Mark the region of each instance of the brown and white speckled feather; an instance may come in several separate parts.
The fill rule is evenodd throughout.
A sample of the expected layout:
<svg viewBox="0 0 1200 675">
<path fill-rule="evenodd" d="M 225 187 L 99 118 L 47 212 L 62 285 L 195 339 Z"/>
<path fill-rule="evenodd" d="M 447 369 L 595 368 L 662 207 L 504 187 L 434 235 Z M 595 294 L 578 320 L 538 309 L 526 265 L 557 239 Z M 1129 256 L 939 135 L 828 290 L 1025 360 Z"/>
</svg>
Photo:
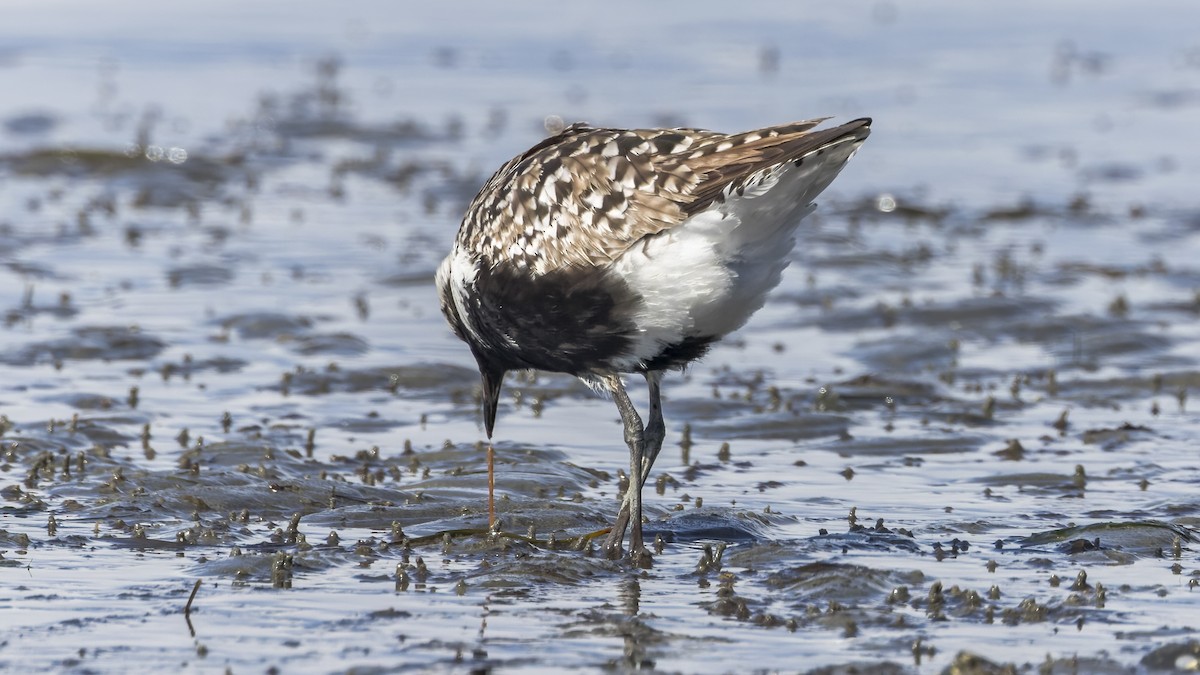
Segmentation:
<svg viewBox="0 0 1200 675">
<path fill-rule="evenodd" d="M 812 131 L 825 117 L 730 135 L 695 129 L 663 129 L 629 130 L 592 128 L 582 124 L 573 125 L 505 164 L 492 176 L 469 207 L 458 236 L 458 245 L 488 263 L 505 260 L 538 275 L 571 265 L 595 266 L 610 263 L 645 237 L 675 227 L 694 214 L 761 179 L 766 170 L 816 150 L 846 133 L 840 128 Z"/>
</svg>

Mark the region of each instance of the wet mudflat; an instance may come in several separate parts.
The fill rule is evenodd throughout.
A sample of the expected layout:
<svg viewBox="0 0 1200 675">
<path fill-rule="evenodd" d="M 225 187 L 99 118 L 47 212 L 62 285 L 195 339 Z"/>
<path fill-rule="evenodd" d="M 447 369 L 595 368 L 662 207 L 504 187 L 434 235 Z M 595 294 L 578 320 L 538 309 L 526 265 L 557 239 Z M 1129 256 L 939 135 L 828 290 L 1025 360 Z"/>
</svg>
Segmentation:
<svg viewBox="0 0 1200 675">
<path fill-rule="evenodd" d="M 1182 2 L 969 8 L 948 2 L 776 8 L 731 19 L 723 6 L 696 6 L 694 15 L 630 5 L 643 19 L 597 35 L 592 12 L 570 6 L 398 10 L 384 3 L 335 9 L 259 6 L 234 16 L 208 4 L 168 15 L 131 1 L 124 16 L 16 10 L 1 32 L 0 252 L 0 667 L 17 672 L 495 672 L 644 669 L 666 672 L 1171 672 L 1200 668 L 1200 468 L 1195 393 L 1200 387 L 1200 216 L 1196 201 L 1200 51 L 1194 7 Z M 432 278 L 468 200 L 493 168 L 562 120 L 617 125 L 689 125 L 734 130 L 820 114 L 875 117 L 875 133 L 807 222 L 783 284 L 750 324 L 664 388 L 668 441 L 647 489 L 648 532 L 660 539 L 650 570 L 603 559 L 588 538 L 612 520 L 626 454 L 615 409 L 569 378 L 543 374 L 510 375 L 497 429 L 499 531 L 488 532 L 474 362 L 439 316 Z"/>
</svg>

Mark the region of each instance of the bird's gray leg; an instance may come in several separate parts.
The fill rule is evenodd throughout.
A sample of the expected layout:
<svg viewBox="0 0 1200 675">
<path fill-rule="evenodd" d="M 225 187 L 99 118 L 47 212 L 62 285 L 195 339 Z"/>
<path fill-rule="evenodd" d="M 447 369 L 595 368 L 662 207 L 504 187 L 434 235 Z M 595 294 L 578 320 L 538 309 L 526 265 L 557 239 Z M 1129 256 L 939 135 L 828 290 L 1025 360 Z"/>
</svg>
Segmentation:
<svg viewBox="0 0 1200 675">
<path fill-rule="evenodd" d="M 625 499 L 634 518 L 634 524 L 630 538 L 630 553 L 636 555 L 644 548 L 641 529 L 641 476 L 644 463 L 644 430 L 643 423 L 619 378 L 614 378 L 612 394 L 623 423 L 625 440 L 630 450 L 630 478 Z M 624 520 L 619 519 L 614 525 L 605 543 L 605 548 L 609 555 L 615 557 L 619 555 L 629 519 L 628 514 Z"/>
<path fill-rule="evenodd" d="M 653 465 L 662 447 L 665 437 L 665 426 L 661 404 L 660 385 L 662 373 L 658 371 L 645 372 L 649 393 L 649 422 L 644 431 L 644 462 L 639 478 L 638 495 L 648 478 Z M 612 530 L 624 532 L 630 519 L 631 493 L 627 491 Z"/>
<path fill-rule="evenodd" d="M 645 464 L 641 479 L 643 485 L 648 479 L 650 471 L 658 456 L 665 438 L 665 426 L 661 403 L 660 386 L 662 375 L 661 371 L 651 371 L 644 374 L 648 385 L 649 393 L 649 421 L 644 431 L 645 449 Z"/>
</svg>

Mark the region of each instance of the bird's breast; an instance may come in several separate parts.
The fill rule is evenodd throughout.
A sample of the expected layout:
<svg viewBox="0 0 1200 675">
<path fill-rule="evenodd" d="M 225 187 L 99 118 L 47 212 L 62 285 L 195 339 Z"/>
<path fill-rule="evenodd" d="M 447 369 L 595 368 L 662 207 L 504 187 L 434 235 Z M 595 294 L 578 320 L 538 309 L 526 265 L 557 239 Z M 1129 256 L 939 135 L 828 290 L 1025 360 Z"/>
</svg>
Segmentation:
<svg viewBox="0 0 1200 675">
<path fill-rule="evenodd" d="M 628 350 L 636 328 L 632 320 L 641 301 L 624 280 L 604 267 L 570 265 L 541 274 L 509 261 L 491 262 L 460 254 L 448 263 L 446 282 L 455 316 L 449 318 L 452 325 L 458 320 L 463 326 L 463 337 L 480 355 L 498 365 L 510 369 L 530 368 L 575 374 L 614 370 L 613 366 Z"/>
</svg>

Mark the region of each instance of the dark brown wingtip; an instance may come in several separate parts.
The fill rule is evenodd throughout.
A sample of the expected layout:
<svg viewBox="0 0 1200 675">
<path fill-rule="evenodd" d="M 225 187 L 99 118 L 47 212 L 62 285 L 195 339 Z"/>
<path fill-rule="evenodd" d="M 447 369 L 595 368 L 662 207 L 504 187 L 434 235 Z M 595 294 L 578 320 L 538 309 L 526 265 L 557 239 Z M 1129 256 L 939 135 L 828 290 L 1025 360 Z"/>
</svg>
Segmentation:
<svg viewBox="0 0 1200 675">
<path fill-rule="evenodd" d="M 484 425 L 488 440 L 492 439 L 497 411 L 499 395 L 506 370 L 497 369 L 480 362 L 480 368 L 482 384 L 482 408 Z"/>
<path fill-rule="evenodd" d="M 873 121 L 871 117 L 863 117 L 852 120 L 836 128 L 844 130 L 849 134 L 854 135 L 860 138 L 864 139 L 870 134 Z"/>
</svg>

